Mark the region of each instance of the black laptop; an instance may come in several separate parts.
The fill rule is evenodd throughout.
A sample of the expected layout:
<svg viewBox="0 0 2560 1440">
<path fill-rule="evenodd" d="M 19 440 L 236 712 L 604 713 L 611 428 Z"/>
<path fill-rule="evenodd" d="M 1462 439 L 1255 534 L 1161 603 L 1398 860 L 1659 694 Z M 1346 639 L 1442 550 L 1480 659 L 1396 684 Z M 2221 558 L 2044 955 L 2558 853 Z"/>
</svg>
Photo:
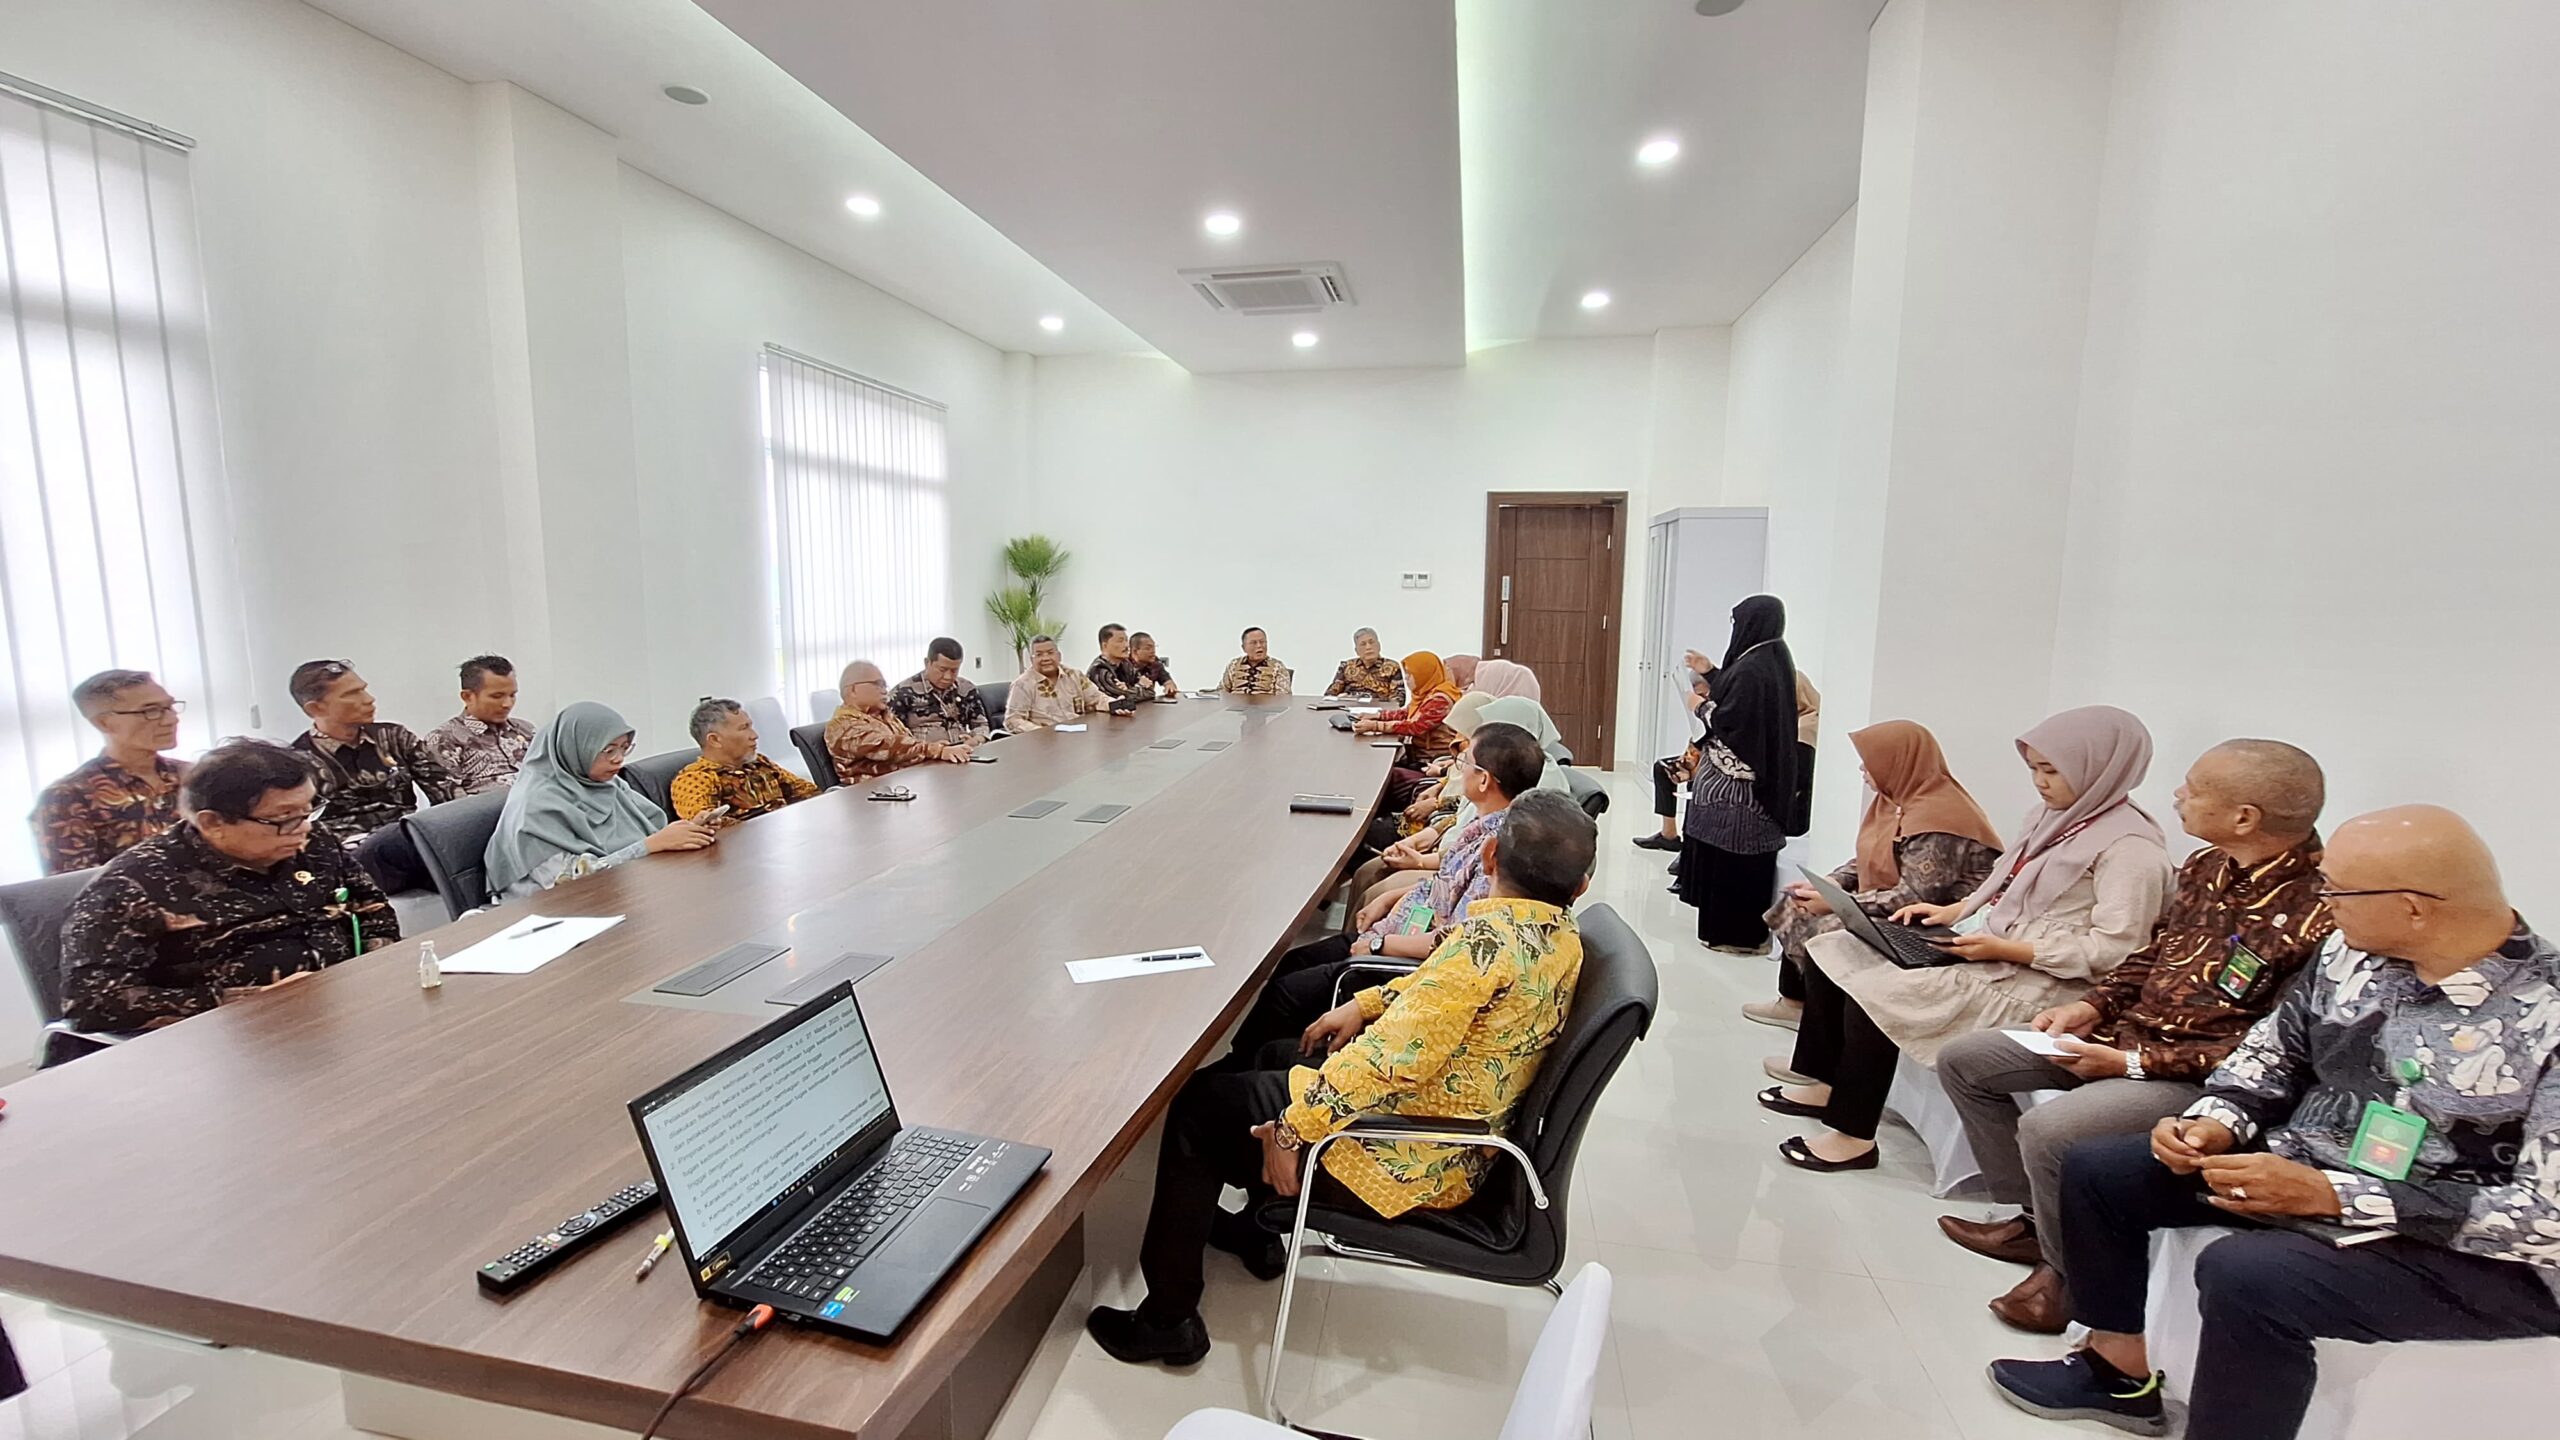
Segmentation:
<svg viewBox="0 0 2560 1440">
<path fill-rule="evenodd" d="M 1800 872 L 1840 919 L 1846 931 L 1902 968 L 1929 968 L 1965 962 L 1963 957 L 1942 948 L 1942 942 L 1955 937 L 1956 931 L 1942 926 L 1914 926 L 1878 919 L 1866 913 L 1845 890 L 1827 876 L 1800 866 Z"/>
<path fill-rule="evenodd" d="M 893 1335 L 1047 1162 L 1046 1148 L 927 1127 L 902 1127 L 850 983 L 840 983 L 629 1106 L 687 1269 L 702 1297 L 741 1309 L 769 1303 L 785 1318 L 880 1341 Z"/>
</svg>

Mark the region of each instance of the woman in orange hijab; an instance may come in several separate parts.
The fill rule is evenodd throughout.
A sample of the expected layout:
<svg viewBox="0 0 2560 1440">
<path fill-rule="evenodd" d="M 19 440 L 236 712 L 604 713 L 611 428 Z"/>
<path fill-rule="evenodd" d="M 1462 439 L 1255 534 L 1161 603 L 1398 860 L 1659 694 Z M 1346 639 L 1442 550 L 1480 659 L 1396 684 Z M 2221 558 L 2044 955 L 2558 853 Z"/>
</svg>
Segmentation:
<svg viewBox="0 0 2560 1440">
<path fill-rule="evenodd" d="M 1446 718 L 1462 696 L 1437 653 L 1417 650 L 1402 659 L 1410 703 L 1355 722 L 1355 730 L 1360 734 L 1400 736 L 1405 742 L 1387 786 L 1389 804 L 1399 808 L 1411 803 L 1421 786 L 1432 782 L 1422 769 L 1432 761 L 1453 752 L 1457 737 Z"/>
<path fill-rule="evenodd" d="M 1991 872 L 2002 843 L 1988 816 L 1950 772 L 1935 736 L 1915 721 L 1888 720 L 1850 734 L 1872 792 L 1858 832 L 1855 858 L 1832 873 L 1831 879 L 1853 894 L 1867 913 L 1883 918 L 1912 903 L 1946 904 L 1971 894 Z M 1841 926 L 1809 884 L 1790 882 L 1766 918 L 1782 949 L 1778 999 L 1742 1006 L 1745 1016 L 1761 1023 L 1792 1027 L 1801 1015 L 1806 942 Z"/>
</svg>

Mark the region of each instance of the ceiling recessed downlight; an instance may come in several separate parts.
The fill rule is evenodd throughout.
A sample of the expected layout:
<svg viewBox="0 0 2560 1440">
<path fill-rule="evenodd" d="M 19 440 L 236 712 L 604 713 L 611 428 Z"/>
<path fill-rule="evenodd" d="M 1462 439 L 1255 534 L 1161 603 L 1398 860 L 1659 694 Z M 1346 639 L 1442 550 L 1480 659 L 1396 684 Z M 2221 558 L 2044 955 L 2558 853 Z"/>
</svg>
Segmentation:
<svg viewBox="0 0 2560 1440">
<path fill-rule="evenodd" d="M 1700 15 L 1710 17 L 1718 17 L 1730 14 L 1740 8 L 1745 0 L 1697 0 L 1694 9 Z"/>
<path fill-rule="evenodd" d="M 1294 347 L 1301 349 L 1312 348 L 1318 344 L 1319 338 L 1316 332 L 1305 330 L 1294 332 L 1290 340 Z"/>
<path fill-rule="evenodd" d="M 1041 317 L 1038 323 L 1043 330 L 1050 333 L 1058 333 L 1063 331 L 1065 324 L 1064 318 L 1056 315 L 1046 315 Z"/>
<path fill-rule="evenodd" d="M 1240 232 L 1242 225 L 1241 218 L 1233 211 L 1219 210 L 1211 212 L 1203 218 L 1203 229 L 1212 236 L 1229 237 Z"/>
<path fill-rule="evenodd" d="M 1639 164 L 1650 167 L 1658 167 L 1667 164 L 1679 156 L 1681 149 L 1679 140 L 1673 137 L 1663 136 L 1650 139 L 1643 143 L 1635 154 Z"/>
<path fill-rule="evenodd" d="M 1587 311 L 1596 311 L 1604 308 L 1611 303 L 1611 296 L 1607 291 L 1595 289 L 1587 292 L 1582 296 L 1579 303 L 1581 308 Z"/>
<path fill-rule="evenodd" d="M 868 194 L 855 194 L 846 199 L 845 208 L 855 216 L 866 219 L 878 218 L 882 211 L 881 203 L 874 197 Z"/>
<path fill-rule="evenodd" d="M 709 97 L 705 92 L 692 86 L 674 84 L 664 87 L 662 93 L 669 99 L 683 104 L 696 106 L 707 104 Z"/>
</svg>

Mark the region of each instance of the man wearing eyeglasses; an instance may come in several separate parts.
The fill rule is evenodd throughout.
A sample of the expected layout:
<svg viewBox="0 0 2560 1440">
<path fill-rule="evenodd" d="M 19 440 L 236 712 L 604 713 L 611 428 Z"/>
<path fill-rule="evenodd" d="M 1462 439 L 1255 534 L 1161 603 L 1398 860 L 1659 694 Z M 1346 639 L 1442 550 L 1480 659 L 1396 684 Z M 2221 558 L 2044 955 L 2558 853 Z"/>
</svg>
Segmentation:
<svg viewBox="0 0 2560 1440">
<path fill-rule="evenodd" d="M 65 923 L 62 942 L 65 1017 L 82 1031 L 125 1033 L 151 1029 L 264 992 L 399 938 L 398 921 L 382 892 L 349 852 L 314 823 L 321 815 L 309 766 L 291 750 L 264 741 L 237 740 L 216 748 L 191 766 L 182 789 L 186 823 L 126 850 L 79 895 Z"/>
<path fill-rule="evenodd" d="M 309 757 L 329 813 L 324 827 L 351 850 L 360 847 L 364 862 L 380 887 L 392 893 L 431 888 L 431 880 L 399 821 L 418 807 L 414 792 L 423 791 L 429 803 L 443 803 L 462 794 L 460 784 L 420 737 L 401 724 L 377 721 L 375 701 L 363 677 L 342 660 L 319 660 L 298 665 L 288 685 L 292 697 L 310 719 L 311 725 L 291 746 Z"/>
<path fill-rule="evenodd" d="M 72 697 L 79 711 L 105 738 L 100 754 L 45 788 L 31 817 L 45 874 L 61 874 L 101 865 L 138 843 L 179 824 L 179 791 L 187 766 L 163 754 L 176 744 L 183 706 L 149 672 L 117 669 L 90 676 L 75 687 Z"/>
<path fill-rule="evenodd" d="M 890 711 L 888 690 L 882 670 L 870 661 L 856 661 L 849 664 L 840 676 L 840 706 L 823 731 L 826 746 L 840 784 L 850 785 L 911 766 L 938 761 L 961 763 L 970 760 L 969 745 L 919 739 Z"/>
</svg>

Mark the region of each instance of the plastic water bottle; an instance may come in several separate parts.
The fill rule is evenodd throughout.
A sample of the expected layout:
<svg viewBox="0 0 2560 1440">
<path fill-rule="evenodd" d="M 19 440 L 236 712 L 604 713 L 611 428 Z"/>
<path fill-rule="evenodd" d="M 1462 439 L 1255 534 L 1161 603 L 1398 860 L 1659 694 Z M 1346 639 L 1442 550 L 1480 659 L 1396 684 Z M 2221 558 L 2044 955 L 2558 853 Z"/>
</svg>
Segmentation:
<svg viewBox="0 0 2560 1440">
<path fill-rule="evenodd" d="M 420 943 L 418 962 L 418 981 L 422 990 L 432 990 L 442 987 L 443 977 L 440 962 L 434 942 L 429 940 Z"/>
</svg>

